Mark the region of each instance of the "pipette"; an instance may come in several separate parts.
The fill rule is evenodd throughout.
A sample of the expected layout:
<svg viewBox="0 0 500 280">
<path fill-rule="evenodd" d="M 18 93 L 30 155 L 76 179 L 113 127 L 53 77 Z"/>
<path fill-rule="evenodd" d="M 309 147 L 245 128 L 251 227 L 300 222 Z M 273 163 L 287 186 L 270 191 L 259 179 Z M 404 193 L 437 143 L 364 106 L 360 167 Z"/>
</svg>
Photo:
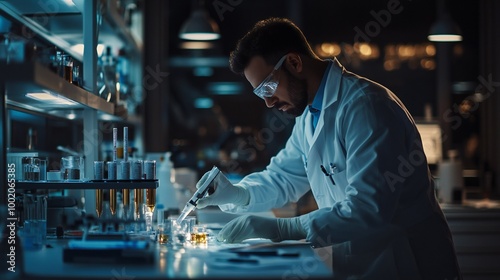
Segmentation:
<svg viewBox="0 0 500 280">
<path fill-rule="evenodd" d="M 192 210 L 197 206 L 199 199 L 200 199 L 207 195 L 209 188 L 210 185 L 219 173 L 221 171 L 215 166 L 214 166 L 209 173 L 208 177 L 205 181 L 200 188 L 198 188 L 191 198 L 186 204 L 176 222 L 179 224 L 183 221 Z"/>
</svg>

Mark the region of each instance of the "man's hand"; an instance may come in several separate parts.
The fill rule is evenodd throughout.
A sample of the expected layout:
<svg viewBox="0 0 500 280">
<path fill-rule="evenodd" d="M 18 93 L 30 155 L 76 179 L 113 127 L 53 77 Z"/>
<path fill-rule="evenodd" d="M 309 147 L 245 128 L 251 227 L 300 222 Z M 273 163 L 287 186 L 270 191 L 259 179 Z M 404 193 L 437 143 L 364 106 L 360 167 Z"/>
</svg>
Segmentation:
<svg viewBox="0 0 500 280">
<path fill-rule="evenodd" d="M 214 192 L 203 198 L 198 201 L 197 208 L 203 208 L 210 205 L 221 205 L 230 203 L 242 206 L 248 205 L 250 198 L 249 192 L 245 188 L 238 186 L 233 185 L 226 177 L 221 171 L 212 182 L 211 184 L 215 190 Z M 210 172 L 206 172 L 198 182 L 195 187 L 199 188 L 208 178 Z"/>
<path fill-rule="evenodd" d="M 306 238 L 307 234 L 299 221 L 299 217 L 289 218 L 272 218 L 248 215 L 246 215 L 234 219 L 225 225 L 219 233 L 216 239 L 221 242 L 234 243 L 238 243 L 246 239 L 253 238 L 263 238 L 278 242 L 284 240 L 297 240 Z"/>
</svg>

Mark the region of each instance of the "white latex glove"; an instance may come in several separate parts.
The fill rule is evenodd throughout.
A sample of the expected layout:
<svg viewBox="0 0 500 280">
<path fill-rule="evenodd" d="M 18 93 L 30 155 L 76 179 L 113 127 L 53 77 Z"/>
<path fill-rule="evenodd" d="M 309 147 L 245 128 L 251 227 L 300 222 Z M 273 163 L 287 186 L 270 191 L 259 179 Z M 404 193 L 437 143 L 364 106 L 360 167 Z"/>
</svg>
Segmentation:
<svg viewBox="0 0 500 280">
<path fill-rule="evenodd" d="M 249 192 L 244 188 L 240 186 L 234 185 L 230 183 L 226 176 L 221 172 L 219 172 L 212 182 L 210 187 L 214 188 L 214 192 L 209 191 L 209 195 L 203 198 L 198 201 L 197 208 L 203 208 L 210 205 L 221 205 L 231 203 L 237 205 L 243 206 L 248 205 L 250 198 Z M 209 175 L 209 172 L 207 172 L 201 178 L 196 185 L 197 189 L 206 181 Z"/>
<path fill-rule="evenodd" d="M 305 231 L 300 222 L 299 217 L 287 218 L 272 218 L 248 215 L 244 215 L 234 219 L 225 225 L 219 233 L 216 239 L 221 242 L 234 243 L 239 243 L 245 239 L 254 238 L 263 238 L 278 242 L 284 240 L 297 240 L 306 238 L 307 233 Z"/>
</svg>

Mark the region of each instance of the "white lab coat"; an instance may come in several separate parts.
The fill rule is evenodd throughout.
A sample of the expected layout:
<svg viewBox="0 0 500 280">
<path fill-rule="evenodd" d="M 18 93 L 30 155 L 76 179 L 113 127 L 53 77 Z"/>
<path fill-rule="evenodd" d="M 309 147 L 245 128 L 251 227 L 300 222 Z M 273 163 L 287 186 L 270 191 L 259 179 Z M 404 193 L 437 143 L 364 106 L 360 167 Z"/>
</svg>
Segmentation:
<svg viewBox="0 0 500 280">
<path fill-rule="evenodd" d="M 333 245 L 333 260 L 334 278 L 346 279 L 461 279 L 449 230 L 434 194 L 434 186 L 423 151 L 420 137 L 412 117 L 398 98 L 387 88 L 347 71 L 334 59 L 328 74 L 321 113 L 316 129 L 312 128 L 312 116 L 308 109 L 297 119 L 292 133 L 284 148 L 272 159 L 266 170 L 248 175 L 238 184 L 248 189 L 250 194 L 250 201 L 248 206 L 221 205 L 222 211 L 233 212 L 262 211 L 282 206 L 291 201 L 296 201 L 311 188 L 319 209 L 299 218 L 307 233 L 307 240 L 317 247 Z M 333 183 L 320 169 L 320 164 L 328 168 L 331 163 L 334 167 Z"/>
</svg>

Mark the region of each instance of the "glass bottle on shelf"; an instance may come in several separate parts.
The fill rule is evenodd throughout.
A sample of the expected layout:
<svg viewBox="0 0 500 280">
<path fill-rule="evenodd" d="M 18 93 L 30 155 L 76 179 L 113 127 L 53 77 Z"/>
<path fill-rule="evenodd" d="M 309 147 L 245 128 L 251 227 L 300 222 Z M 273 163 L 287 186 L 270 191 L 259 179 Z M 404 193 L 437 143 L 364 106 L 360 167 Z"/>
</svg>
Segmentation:
<svg viewBox="0 0 500 280">
<path fill-rule="evenodd" d="M 57 72 L 59 76 L 63 78 L 70 83 L 74 82 L 73 81 L 73 61 L 71 57 L 67 54 L 61 51 L 57 51 L 56 54 L 55 59 L 55 63 L 57 68 Z"/>
<path fill-rule="evenodd" d="M 122 49 L 120 49 L 117 59 L 116 67 L 117 85 L 117 98 L 119 103 L 126 102 L 128 98 L 130 89 L 129 78 L 129 63 L 128 59 L 125 55 L 125 51 Z"/>
<path fill-rule="evenodd" d="M 115 103 L 117 102 L 117 96 L 116 83 L 117 85 L 116 76 L 116 64 L 114 59 L 112 55 L 111 46 L 107 46 L 105 51 L 102 55 L 99 62 L 98 69 L 98 78 L 97 80 L 98 94 L 107 101 Z"/>
<path fill-rule="evenodd" d="M 70 55 L 64 54 L 62 57 L 62 66 L 61 66 L 63 70 L 62 73 L 63 74 L 62 77 L 67 81 L 70 83 L 73 83 L 73 61 Z"/>
<path fill-rule="evenodd" d="M 72 83 L 77 86 L 82 86 L 81 78 L 80 73 L 80 65 L 77 63 L 73 63 L 73 72 Z"/>
</svg>

